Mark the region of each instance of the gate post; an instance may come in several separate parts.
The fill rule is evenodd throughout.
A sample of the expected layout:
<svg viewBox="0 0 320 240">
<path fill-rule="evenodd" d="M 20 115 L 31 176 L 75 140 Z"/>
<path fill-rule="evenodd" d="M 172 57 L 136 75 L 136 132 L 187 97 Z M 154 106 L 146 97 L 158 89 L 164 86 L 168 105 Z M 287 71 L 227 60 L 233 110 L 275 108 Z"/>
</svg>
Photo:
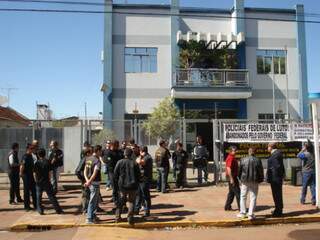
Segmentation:
<svg viewBox="0 0 320 240">
<path fill-rule="evenodd" d="M 319 131 L 318 118 L 317 105 L 316 103 L 312 103 L 312 112 L 313 126 L 314 140 L 315 158 L 316 176 L 316 205 L 319 209 L 320 205 L 320 164 L 319 159 L 320 161 L 319 150 Z"/>
</svg>

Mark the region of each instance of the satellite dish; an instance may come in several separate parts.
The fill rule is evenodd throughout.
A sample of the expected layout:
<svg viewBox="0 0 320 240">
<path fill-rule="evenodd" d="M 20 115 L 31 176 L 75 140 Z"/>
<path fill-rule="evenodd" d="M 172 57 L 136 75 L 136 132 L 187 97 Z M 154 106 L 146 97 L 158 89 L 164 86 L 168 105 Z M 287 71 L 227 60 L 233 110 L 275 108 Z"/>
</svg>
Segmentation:
<svg viewBox="0 0 320 240">
<path fill-rule="evenodd" d="M 5 96 L 1 96 L 0 94 L 0 105 L 4 105 L 4 104 L 8 103 L 8 98 Z"/>
</svg>

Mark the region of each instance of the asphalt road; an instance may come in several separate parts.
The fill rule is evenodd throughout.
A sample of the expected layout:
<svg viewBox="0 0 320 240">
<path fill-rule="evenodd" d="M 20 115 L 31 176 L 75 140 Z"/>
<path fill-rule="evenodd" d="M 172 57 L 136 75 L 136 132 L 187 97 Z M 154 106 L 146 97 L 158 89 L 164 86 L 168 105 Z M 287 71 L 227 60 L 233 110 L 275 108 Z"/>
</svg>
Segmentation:
<svg viewBox="0 0 320 240">
<path fill-rule="evenodd" d="M 252 239 L 267 240 L 320 240 L 320 223 L 313 223 L 315 224 L 287 225 L 266 226 L 241 228 L 208 228 L 186 229 L 147 230 L 123 229 L 117 228 L 88 227 L 39 232 L 24 232 L 16 233 L 1 231 L 0 234 L 0 240 L 66 240 L 85 240 L 106 239 L 110 240 L 114 239 L 119 240 L 125 239 L 132 240 L 152 239 L 161 240 L 166 240 L 170 239 L 179 240 L 193 240 L 197 239 L 206 240 L 206 239 L 223 240 L 229 239 L 236 240 L 248 240 Z"/>
</svg>

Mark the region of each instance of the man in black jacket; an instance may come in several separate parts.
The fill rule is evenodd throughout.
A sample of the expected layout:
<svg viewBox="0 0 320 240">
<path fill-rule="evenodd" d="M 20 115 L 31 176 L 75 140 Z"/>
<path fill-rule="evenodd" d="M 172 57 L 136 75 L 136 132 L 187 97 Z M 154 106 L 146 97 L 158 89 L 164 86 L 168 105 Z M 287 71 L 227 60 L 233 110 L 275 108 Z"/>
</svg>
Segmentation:
<svg viewBox="0 0 320 240">
<path fill-rule="evenodd" d="M 254 212 L 256 205 L 257 194 L 258 194 L 259 183 L 263 182 L 264 178 L 263 167 L 261 160 L 255 157 L 255 149 L 249 147 L 248 153 L 248 157 L 242 158 L 240 162 L 239 176 L 241 183 L 240 206 L 240 212 L 238 215 L 239 218 L 243 218 L 247 215 L 246 200 L 249 192 L 250 198 L 250 203 L 249 207 L 248 216 L 249 220 L 255 219 Z"/>
<path fill-rule="evenodd" d="M 184 184 L 186 169 L 188 162 L 188 156 L 187 152 L 183 149 L 183 147 L 182 143 L 178 142 L 177 144 L 177 148 L 174 152 L 172 156 L 172 160 L 174 164 L 176 172 L 176 187 L 179 188 L 183 188 L 184 186 Z"/>
<path fill-rule="evenodd" d="M 37 206 L 36 203 L 36 189 L 35 182 L 33 174 L 34 168 L 34 163 L 32 155 L 32 150 L 33 146 L 32 145 L 28 143 L 26 148 L 26 152 L 23 156 L 21 161 L 20 170 L 20 176 L 21 176 L 23 180 L 23 184 L 24 190 L 23 188 L 24 198 L 24 209 L 27 211 L 31 210 L 30 205 L 30 193 L 31 191 L 32 200 L 34 208 L 35 210 Z"/>
<path fill-rule="evenodd" d="M 131 159 L 132 153 L 133 153 L 131 149 L 127 148 L 124 153 L 124 159 L 120 160 L 117 164 L 114 171 L 114 180 L 115 184 L 114 187 L 120 192 L 120 197 L 117 202 L 116 217 L 116 222 L 119 222 L 121 219 L 121 213 L 127 199 L 128 207 L 128 213 L 127 220 L 130 225 L 134 224 L 134 203 L 139 184 L 140 176 L 140 170 L 138 165 L 135 161 Z"/>
<path fill-rule="evenodd" d="M 282 190 L 283 180 L 285 176 L 285 173 L 283 161 L 283 156 L 281 151 L 276 148 L 277 147 L 276 143 L 269 143 L 268 146 L 268 150 L 271 154 L 271 155 L 268 160 L 267 165 L 267 182 L 270 183 L 274 202 L 275 204 L 275 209 L 272 213 L 273 218 L 274 217 L 281 217 L 283 213 L 283 195 Z"/>
<path fill-rule="evenodd" d="M 136 213 L 140 213 L 138 212 L 143 204 L 144 210 L 144 216 L 146 217 L 150 216 L 151 200 L 150 192 L 150 188 L 152 180 L 153 162 L 152 158 L 148 152 L 148 150 L 147 146 L 143 146 L 140 150 L 139 156 L 136 160 L 136 161 L 140 168 L 141 174 L 141 181 L 139 185 L 139 188 L 135 206 Z"/>
<path fill-rule="evenodd" d="M 53 193 L 55 196 L 58 190 L 58 181 L 61 169 L 63 165 L 63 154 L 62 150 L 58 148 L 58 142 L 53 140 L 50 144 L 49 157 L 48 156 L 50 164 L 51 162 L 52 172 L 51 182 L 53 189 Z"/>
<path fill-rule="evenodd" d="M 155 155 L 155 160 L 157 168 L 158 175 L 157 184 L 157 188 L 158 192 L 167 193 L 166 187 L 167 189 L 167 183 L 170 165 L 169 162 L 171 155 L 169 151 L 166 147 L 166 144 L 164 140 L 161 140 L 159 143 L 159 148 L 156 150 Z"/>
<path fill-rule="evenodd" d="M 114 187 L 115 183 L 114 178 L 114 170 L 117 163 L 121 158 L 121 155 L 119 149 L 118 150 L 119 145 L 117 141 L 113 141 L 111 142 L 110 143 L 110 149 L 104 154 L 103 158 L 103 162 L 105 163 L 108 170 L 108 172 L 107 172 L 110 182 L 112 189 L 112 199 L 115 204 L 117 202 L 118 194 L 117 190 Z"/>
</svg>

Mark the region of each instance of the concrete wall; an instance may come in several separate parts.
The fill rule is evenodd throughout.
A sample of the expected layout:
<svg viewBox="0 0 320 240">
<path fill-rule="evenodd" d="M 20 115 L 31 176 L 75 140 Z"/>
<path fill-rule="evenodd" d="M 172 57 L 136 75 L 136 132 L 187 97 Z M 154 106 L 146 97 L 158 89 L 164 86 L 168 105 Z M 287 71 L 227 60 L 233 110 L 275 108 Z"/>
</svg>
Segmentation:
<svg viewBox="0 0 320 240">
<path fill-rule="evenodd" d="M 286 90 L 288 86 L 289 98 L 289 111 L 290 117 L 295 119 L 299 117 L 299 64 L 299 60 L 297 52 L 296 37 L 296 22 L 280 22 L 261 20 L 251 20 L 246 20 L 246 59 L 247 67 L 250 71 L 250 80 L 253 91 L 253 97 L 247 100 L 248 114 L 248 118 L 252 119 L 256 119 L 259 113 L 273 113 L 273 106 L 272 108 L 273 98 L 273 79 L 275 83 L 275 93 L 276 102 L 275 100 L 276 112 L 280 107 L 285 114 L 286 112 Z M 257 74 L 256 55 L 256 51 L 257 49 L 283 50 L 287 49 L 287 61 L 288 85 L 287 87 L 286 75 L 275 75 L 271 74 L 263 75 Z M 291 14 L 277 14 L 263 13 L 246 13 L 246 17 L 253 18 L 273 18 L 278 19 L 285 18 L 294 20 L 295 15 Z"/>
<path fill-rule="evenodd" d="M 152 7 L 141 8 L 119 7 L 114 6 L 114 11 L 121 12 L 133 12 L 137 14 L 113 14 L 113 77 L 113 120 L 123 119 L 125 113 L 132 113 L 136 105 L 140 113 L 150 113 L 162 98 L 170 95 L 172 73 L 171 64 L 171 39 L 170 16 L 156 15 L 150 16 L 137 13 L 168 14 L 171 8 L 166 7 L 153 9 Z M 286 96 L 288 87 L 289 111 L 291 119 L 300 117 L 299 90 L 299 61 L 297 49 L 297 24 L 293 22 L 282 22 L 250 19 L 245 21 L 246 52 L 246 67 L 250 72 L 250 80 L 253 91 L 253 97 L 247 100 L 248 119 L 257 119 L 259 113 L 273 113 L 272 98 L 273 77 L 275 82 L 276 112 L 280 109 L 286 114 Z M 233 22 L 229 19 L 213 17 L 201 17 L 201 15 L 209 15 L 230 16 L 227 12 L 208 13 L 192 12 L 193 16 L 181 9 L 180 25 L 179 29 L 185 34 L 187 31 L 221 33 L 230 34 L 233 30 Z M 158 47 L 158 73 L 125 73 L 124 66 L 124 47 Z M 288 86 L 286 75 L 257 75 L 256 54 L 256 49 L 287 50 L 288 54 L 287 60 Z M 251 18 L 259 18 L 296 19 L 294 11 L 276 12 L 246 9 L 245 16 Z M 122 127 L 118 124 L 116 128 L 121 132 Z"/>
<path fill-rule="evenodd" d="M 82 136 L 81 131 L 82 131 L 81 127 L 65 127 L 63 130 L 64 139 L 63 137 L 64 160 L 64 172 L 67 173 L 69 172 L 73 174 L 80 160 L 80 154 L 82 147 Z"/>
</svg>

